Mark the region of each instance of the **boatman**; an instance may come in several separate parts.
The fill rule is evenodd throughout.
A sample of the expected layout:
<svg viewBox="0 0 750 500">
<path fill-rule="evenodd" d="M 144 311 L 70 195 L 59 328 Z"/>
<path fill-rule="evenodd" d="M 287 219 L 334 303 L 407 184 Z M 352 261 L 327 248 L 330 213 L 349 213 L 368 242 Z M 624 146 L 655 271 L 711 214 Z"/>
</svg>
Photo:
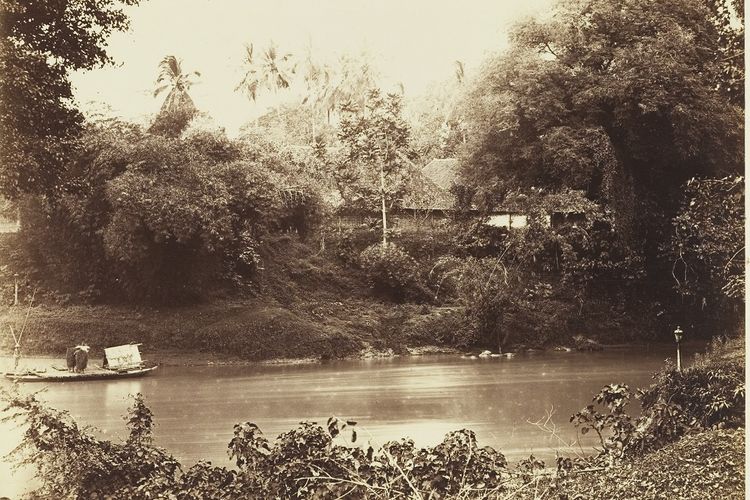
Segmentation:
<svg viewBox="0 0 750 500">
<path fill-rule="evenodd" d="M 75 371 L 75 353 L 78 347 L 68 347 L 66 350 L 66 365 L 69 372 Z"/>
<path fill-rule="evenodd" d="M 90 347 L 87 345 L 80 345 L 76 346 L 74 354 L 75 362 L 75 366 L 74 371 L 78 373 L 83 373 L 87 367 L 88 359 L 88 354 Z"/>
</svg>

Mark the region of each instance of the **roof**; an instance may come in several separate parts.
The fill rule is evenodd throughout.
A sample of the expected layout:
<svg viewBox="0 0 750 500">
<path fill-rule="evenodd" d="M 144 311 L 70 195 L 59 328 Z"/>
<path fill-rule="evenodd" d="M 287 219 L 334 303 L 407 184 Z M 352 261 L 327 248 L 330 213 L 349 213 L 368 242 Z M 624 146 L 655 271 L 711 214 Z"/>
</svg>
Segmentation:
<svg viewBox="0 0 750 500">
<path fill-rule="evenodd" d="M 415 166 L 411 173 L 410 186 L 409 192 L 402 201 L 402 208 L 424 210 L 451 210 L 454 206 L 454 196 L 450 190 L 457 181 L 459 162 L 455 159 L 435 159 L 420 169 Z"/>
<path fill-rule="evenodd" d="M 584 190 L 563 190 L 563 191 L 551 193 L 545 193 L 542 201 L 544 205 L 550 212 L 565 213 L 586 213 L 596 209 L 597 207 L 596 203 L 586 198 Z"/>
<path fill-rule="evenodd" d="M 457 159 L 451 158 L 445 159 L 434 159 L 422 168 L 422 173 L 425 177 L 444 190 L 449 191 L 452 186 L 457 183 L 459 172 L 459 163 Z"/>
</svg>

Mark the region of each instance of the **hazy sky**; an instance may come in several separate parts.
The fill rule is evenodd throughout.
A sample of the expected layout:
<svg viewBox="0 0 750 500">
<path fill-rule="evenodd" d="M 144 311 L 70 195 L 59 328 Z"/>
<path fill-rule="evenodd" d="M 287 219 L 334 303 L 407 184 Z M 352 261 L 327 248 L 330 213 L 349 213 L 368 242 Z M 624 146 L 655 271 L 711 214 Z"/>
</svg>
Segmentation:
<svg viewBox="0 0 750 500">
<path fill-rule="evenodd" d="M 407 96 L 420 94 L 429 84 L 453 75 L 455 59 L 463 61 L 469 73 L 488 53 L 505 47 L 508 28 L 517 20 L 547 10 L 552 0 L 498 1 L 356 0 L 275 1 L 234 0 L 146 0 L 139 6 L 126 9 L 132 21 L 130 32 L 112 35 L 108 49 L 118 65 L 72 75 L 77 99 L 85 109 L 90 101 L 107 103 L 119 116 L 140 121 L 158 110 L 165 95 L 152 96 L 159 61 L 167 54 L 183 60 L 183 69 L 201 71 L 200 83 L 192 88 L 190 93 L 199 109 L 208 113 L 231 133 L 273 103 L 269 96 L 261 96 L 255 105 L 234 89 L 242 77 L 241 66 L 245 43 L 252 42 L 258 51 L 273 40 L 281 51 L 301 54 L 309 44 L 320 59 L 335 61 L 340 54 L 368 51 L 380 73 L 384 87 L 403 82 Z"/>
</svg>

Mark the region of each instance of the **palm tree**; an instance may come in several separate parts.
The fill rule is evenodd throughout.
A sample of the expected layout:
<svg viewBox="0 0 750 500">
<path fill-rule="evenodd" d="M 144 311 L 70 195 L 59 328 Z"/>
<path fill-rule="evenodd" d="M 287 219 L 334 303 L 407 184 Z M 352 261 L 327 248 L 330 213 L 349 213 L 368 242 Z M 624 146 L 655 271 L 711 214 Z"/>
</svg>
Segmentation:
<svg viewBox="0 0 750 500">
<path fill-rule="evenodd" d="M 323 101 L 327 111 L 329 125 L 331 118 L 331 112 L 335 111 L 342 105 L 357 105 L 360 109 L 365 110 L 367 106 L 367 93 L 376 86 L 376 74 L 369 62 L 367 54 L 363 54 L 358 57 L 345 54 L 341 56 L 335 71 L 329 68 L 329 75 L 326 92 Z"/>
<path fill-rule="evenodd" d="M 465 77 L 464 65 L 461 60 L 454 61 L 455 69 L 455 75 L 458 86 L 459 90 L 464 83 Z M 466 144 L 466 131 L 463 117 L 458 117 L 458 126 L 462 135 L 462 142 Z M 457 105 L 457 98 L 461 91 L 457 90 L 454 94 L 451 105 L 451 113 L 455 112 Z"/>
<path fill-rule="evenodd" d="M 279 56 L 277 48 L 273 41 L 271 41 L 268 48 L 264 51 L 261 67 L 263 80 L 267 89 L 276 95 L 280 89 L 286 89 L 290 87 L 291 75 L 296 71 L 291 61 L 292 55 L 288 53 Z M 280 112 L 280 106 L 277 102 L 277 117 Z"/>
<path fill-rule="evenodd" d="M 160 113 L 164 112 L 179 111 L 190 109 L 194 112 L 196 109 L 194 104 L 187 91 L 196 83 L 193 79 L 193 76 L 200 77 L 200 73 L 196 71 L 188 73 L 183 72 L 181 65 L 182 61 L 177 59 L 174 55 L 170 55 L 164 57 L 159 64 L 159 75 L 156 82 L 157 86 L 154 91 L 154 98 L 169 88 L 169 92 L 161 108 Z"/>
<path fill-rule="evenodd" d="M 328 65 L 319 63 L 313 60 L 312 52 L 309 48 L 304 62 L 303 77 L 306 88 L 306 94 L 301 103 L 310 105 L 312 136 L 312 144 L 314 145 L 316 140 L 315 127 L 319 106 L 320 105 L 328 106 L 329 93 L 333 90 L 332 85 L 332 73 L 331 69 Z"/>
<path fill-rule="evenodd" d="M 289 88 L 292 75 L 295 69 L 291 61 L 292 56 L 289 52 L 280 56 L 276 46 L 271 40 L 269 47 L 263 53 L 260 61 L 256 61 L 253 44 L 246 45 L 246 52 L 244 61 L 245 75 L 235 89 L 243 91 L 250 100 L 256 102 L 261 85 L 276 95 L 279 89 Z M 280 114 L 280 107 L 277 102 L 276 112 L 278 117 Z"/>
<path fill-rule="evenodd" d="M 172 55 L 168 55 L 163 58 L 159 64 L 159 72 L 154 93 L 154 97 L 169 89 L 169 91 L 152 126 L 153 130 L 163 131 L 170 121 L 175 127 L 170 133 L 179 134 L 198 110 L 187 91 L 196 83 L 193 77 L 200 77 L 200 73 L 196 71 L 187 73 L 182 70 L 182 62 Z"/>
<path fill-rule="evenodd" d="M 455 75 L 458 83 L 460 86 L 463 82 L 465 77 L 464 66 L 463 62 L 459 60 L 455 60 L 457 61 L 454 61 L 455 69 Z"/>
<path fill-rule="evenodd" d="M 256 103 L 258 91 L 260 84 L 260 73 L 259 69 L 256 65 L 254 58 L 254 47 L 252 43 L 245 46 L 246 52 L 244 61 L 244 65 L 246 69 L 245 75 L 235 88 L 235 91 L 242 90 L 246 95 L 246 96 L 254 102 Z"/>
</svg>

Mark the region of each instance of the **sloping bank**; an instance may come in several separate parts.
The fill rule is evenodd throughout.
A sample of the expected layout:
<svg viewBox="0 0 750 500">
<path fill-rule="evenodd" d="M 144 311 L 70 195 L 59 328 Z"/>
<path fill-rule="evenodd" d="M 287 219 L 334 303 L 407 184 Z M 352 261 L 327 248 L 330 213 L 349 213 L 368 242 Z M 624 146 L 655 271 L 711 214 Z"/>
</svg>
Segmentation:
<svg viewBox="0 0 750 500">
<path fill-rule="evenodd" d="M 448 349 L 454 339 L 441 334 L 436 338 L 429 324 L 442 323 L 454 311 L 406 304 L 395 307 L 391 304 L 358 298 L 330 301 L 309 299 L 292 307 L 266 298 L 223 300 L 188 307 L 155 309 L 114 306 L 39 306 L 31 309 L 22 342 L 22 355 L 62 355 L 67 347 L 83 343 L 91 346 L 95 357 L 102 348 L 127 343 L 141 343 L 144 354 L 184 355 L 198 359 L 203 355 L 216 360 L 326 359 L 355 356 L 365 352 L 384 352 L 405 353 L 407 348 L 434 345 Z M 6 308 L 0 314 L 19 331 L 27 310 Z M 10 333 L 5 332 L 0 341 L 0 347 L 5 354 L 12 353 L 13 343 Z"/>
</svg>

